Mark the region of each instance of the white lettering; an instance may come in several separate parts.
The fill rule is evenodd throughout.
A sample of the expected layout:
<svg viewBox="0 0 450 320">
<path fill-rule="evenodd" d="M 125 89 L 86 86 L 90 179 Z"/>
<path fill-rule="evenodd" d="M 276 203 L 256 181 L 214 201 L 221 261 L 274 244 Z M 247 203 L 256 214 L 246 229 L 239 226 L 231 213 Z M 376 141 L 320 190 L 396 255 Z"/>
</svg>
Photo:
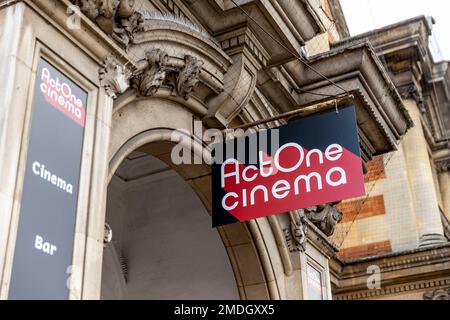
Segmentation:
<svg viewBox="0 0 450 320">
<path fill-rule="evenodd" d="M 323 164 L 324 160 L 322 151 L 321 151 L 317 149 L 313 149 L 308 152 L 306 159 L 306 166 L 309 168 L 311 165 L 311 157 L 313 154 L 317 154 L 319 159 L 319 163 L 322 164 Z"/>
<path fill-rule="evenodd" d="M 260 167 L 260 172 L 261 176 L 266 178 L 267 177 L 271 176 L 273 174 L 273 170 L 272 163 L 270 160 L 264 160 L 264 154 L 261 150 L 259 153 Z M 269 166 L 267 173 L 266 171 L 265 173 L 264 168 L 265 166 Z"/>
<path fill-rule="evenodd" d="M 326 176 L 326 180 L 327 184 L 333 187 L 337 187 L 338 186 L 347 184 L 347 179 L 345 170 L 339 167 L 334 167 L 327 172 Z M 331 175 L 336 172 L 340 173 L 340 177 L 339 180 L 335 181 L 331 180 Z"/>
<path fill-rule="evenodd" d="M 322 180 L 321 176 L 318 173 L 314 172 L 308 175 L 301 175 L 296 178 L 294 183 L 294 187 L 295 195 L 299 195 L 299 183 L 301 180 L 305 181 L 306 187 L 306 191 L 307 193 L 311 192 L 311 180 L 314 176 L 317 180 L 317 182 L 318 190 L 322 190 L 323 186 L 322 184 Z"/>
<path fill-rule="evenodd" d="M 35 249 L 43 252 L 46 254 L 53 256 L 57 250 L 57 248 L 56 246 L 44 241 L 43 237 L 36 235 L 34 247 L 35 247 Z"/>
<path fill-rule="evenodd" d="M 251 182 L 255 180 L 256 179 L 258 174 L 255 172 L 253 176 L 250 177 L 246 175 L 249 170 L 258 171 L 257 167 L 252 165 L 249 166 L 248 166 L 244 169 L 242 174 L 243 178 L 243 180 L 247 182 Z"/>
<path fill-rule="evenodd" d="M 233 210 L 238 206 L 239 202 L 237 201 L 235 201 L 233 205 L 229 206 L 226 203 L 227 199 L 230 197 L 232 197 L 236 199 L 240 197 L 236 194 L 237 193 L 231 192 L 225 195 L 222 200 L 222 206 L 225 210 L 229 211 Z"/>
<path fill-rule="evenodd" d="M 42 164 L 36 161 L 32 163 L 32 170 L 34 174 L 43 180 L 48 182 L 62 190 L 70 194 L 73 194 L 73 185 L 69 183 L 68 183 L 63 179 L 52 173 L 48 170 L 46 169 L 45 165 Z"/>
<path fill-rule="evenodd" d="M 302 147 L 295 143 L 287 143 L 277 150 L 277 151 L 274 157 L 274 161 L 276 168 L 282 172 L 287 173 L 292 172 L 296 170 L 300 167 L 303 162 L 304 158 L 304 152 Z M 289 168 L 285 168 L 280 165 L 279 160 L 280 155 L 283 150 L 284 150 L 289 147 L 292 147 L 297 149 L 299 153 L 298 161 L 297 162 L 293 167 Z"/>
<path fill-rule="evenodd" d="M 325 152 L 325 154 L 326 158 L 330 161 L 335 161 L 339 160 L 342 156 L 343 152 L 343 147 L 338 144 L 333 144 L 329 146 L 328 146 Z"/>
<path fill-rule="evenodd" d="M 279 199 L 283 199 L 287 197 L 289 193 L 290 189 L 290 185 L 287 181 L 283 180 L 280 180 L 273 185 L 272 190 L 272 194 L 274 198 Z M 281 191 L 281 195 L 280 193 Z"/>
<path fill-rule="evenodd" d="M 222 180 L 221 184 L 223 189 L 225 186 L 225 179 L 231 177 L 235 177 L 235 183 L 238 184 L 240 183 L 239 174 L 239 163 L 237 160 L 233 159 L 229 159 L 223 163 L 221 167 L 221 174 Z M 234 171 L 233 171 L 229 173 L 225 173 L 225 169 L 228 164 L 234 164 Z"/>
</svg>

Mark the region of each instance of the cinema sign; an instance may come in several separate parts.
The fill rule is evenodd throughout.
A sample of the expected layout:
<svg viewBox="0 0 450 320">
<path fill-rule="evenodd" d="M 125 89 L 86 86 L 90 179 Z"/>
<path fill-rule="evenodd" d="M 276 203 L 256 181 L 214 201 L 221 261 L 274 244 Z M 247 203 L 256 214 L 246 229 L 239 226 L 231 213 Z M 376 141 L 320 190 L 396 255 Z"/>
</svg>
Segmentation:
<svg viewBox="0 0 450 320">
<path fill-rule="evenodd" d="M 19 220 L 8 299 L 69 299 L 68 281 L 72 264 L 75 228 L 77 212 L 79 182 L 86 115 L 87 93 L 58 69 L 41 57 L 38 63 L 31 118 L 31 125 Z"/>
<path fill-rule="evenodd" d="M 281 213 L 365 195 L 364 181 L 357 129 L 355 107 L 348 107 L 340 110 L 339 113 L 331 112 L 309 117 L 278 128 L 268 130 L 263 134 L 259 133 L 224 142 L 220 147 L 224 150 L 219 160 L 212 166 L 213 223 L 214 227 Z M 242 157 L 242 149 L 246 154 Z"/>
</svg>

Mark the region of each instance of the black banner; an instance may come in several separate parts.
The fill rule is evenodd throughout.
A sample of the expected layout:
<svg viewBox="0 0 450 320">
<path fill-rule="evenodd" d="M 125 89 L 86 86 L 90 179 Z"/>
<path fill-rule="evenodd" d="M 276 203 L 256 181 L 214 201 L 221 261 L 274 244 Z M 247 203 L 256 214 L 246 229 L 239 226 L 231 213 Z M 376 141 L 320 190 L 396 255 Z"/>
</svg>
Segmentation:
<svg viewBox="0 0 450 320">
<path fill-rule="evenodd" d="M 41 59 L 38 65 L 32 114 L 32 118 L 18 230 L 9 294 L 9 299 L 69 299 L 69 281 L 73 256 L 74 234 L 76 219 L 80 171 L 86 110 L 87 94 L 70 80 L 45 60 Z"/>
</svg>

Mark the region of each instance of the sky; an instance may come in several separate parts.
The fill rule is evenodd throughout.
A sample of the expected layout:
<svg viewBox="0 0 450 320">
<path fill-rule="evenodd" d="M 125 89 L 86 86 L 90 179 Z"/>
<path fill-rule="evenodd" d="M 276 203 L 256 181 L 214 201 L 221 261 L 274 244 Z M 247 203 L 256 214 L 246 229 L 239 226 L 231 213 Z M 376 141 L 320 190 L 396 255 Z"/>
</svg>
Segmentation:
<svg viewBox="0 0 450 320">
<path fill-rule="evenodd" d="M 432 44 L 433 54 L 435 61 L 450 60 L 450 0 L 340 0 L 347 22 L 351 35 L 355 35 L 420 15 L 427 15 L 431 16 L 437 21 L 433 28 L 433 41 L 438 45 Z"/>
</svg>

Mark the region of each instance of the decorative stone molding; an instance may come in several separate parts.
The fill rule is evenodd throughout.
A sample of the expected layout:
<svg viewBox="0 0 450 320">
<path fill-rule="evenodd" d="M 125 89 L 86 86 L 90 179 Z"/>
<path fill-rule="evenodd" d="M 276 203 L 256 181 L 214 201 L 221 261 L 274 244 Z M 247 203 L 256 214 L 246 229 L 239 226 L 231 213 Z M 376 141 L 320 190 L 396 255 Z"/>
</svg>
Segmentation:
<svg viewBox="0 0 450 320">
<path fill-rule="evenodd" d="M 160 49 L 153 49 L 146 51 L 145 56 L 144 66 L 140 72 L 133 77 L 132 82 L 133 88 L 142 96 L 151 96 L 155 94 L 159 89 L 162 85 L 166 79 L 166 75 L 168 71 L 168 54 L 164 51 Z"/>
<path fill-rule="evenodd" d="M 233 64 L 224 77 L 224 92 L 210 100 L 208 104 L 209 110 L 207 117 L 204 119 L 210 126 L 216 126 L 218 122 L 223 125 L 227 126 L 246 106 L 253 96 L 257 84 L 258 72 L 266 66 L 270 57 L 267 52 L 248 26 L 219 35 L 216 37 L 222 48 L 233 60 Z"/>
<path fill-rule="evenodd" d="M 303 209 L 305 216 L 315 225 L 327 236 L 332 236 L 338 223 L 342 221 L 343 213 L 338 209 L 331 204 L 324 204 Z"/>
<path fill-rule="evenodd" d="M 170 57 L 164 50 L 158 49 L 150 49 L 145 52 L 145 59 L 138 62 L 139 67 L 133 74 L 131 78 L 131 85 L 137 91 L 138 95 L 147 97 L 155 95 L 162 86 L 165 85 L 173 88 L 173 94 L 177 94 L 187 101 L 200 81 L 200 76 L 204 62 L 190 55 L 185 55 L 184 62 L 180 63 L 179 59 Z"/>
<path fill-rule="evenodd" d="M 125 92 L 130 86 L 130 81 L 128 80 L 132 77 L 132 72 L 124 66 L 119 63 L 116 59 L 109 55 L 105 60 L 102 67 L 99 71 L 99 77 L 101 84 L 105 89 L 108 95 L 115 99 L 121 94 Z"/>
<path fill-rule="evenodd" d="M 288 247 L 290 252 L 305 252 L 306 248 L 307 238 L 307 224 L 304 216 L 296 212 L 289 213 L 290 221 L 290 227 L 283 230 Z"/>
<path fill-rule="evenodd" d="M 199 82 L 199 78 L 203 64 L 203 62 L 189 55 L 185 55 L 185 66 L 180 70 L 178 75 L 176 79 L 176 86 L 178 94 L 183 97 L 187 100 L 192 92 Z"/>
<path fill-rule="evenodd" d="M 144 22 L 143 16 L 135 9 L 136 0 L 74 0 L 71 2 L 80 7 L 81 12 L 97 24 L 105 33 L 109 35 L 121 45 L 125 48 L 128 48 L 129 44 L 133 38 L 134 34 L 139 30 Z"/>
<path fill-rule="evenodd" d="M 242 51 L 245 47 L 257 62 L 261 64 L 262 67 L 266 67 L 270 56 L 269 54 L 259 42 L 258 40 L 251 30 L 247 26 L 239 29 L 232 32 L 221 35 L 217 37 L 221 47 L 223 50 L 232 55 L 234 51 Z"/>
<path fill-rule="evenodd" d="M 398 88 L 399 93 L 403 100 L 404 99 L 412 99 L 416 102 L 422 113 L 426 111 L 425 110 L 424 99 L 422 95 L 414 84 L 410 84 L 412 85 L 403 86 Z"/>
<path fill-rule="evenodd" d="M 448 289 L 439 289 L 427 292 L 423 295 L 424 300 L 450 300 L 450 288 L 446 288 Z"/>
<path fill-rule="evenodd" d="M 408 283 L 400 285 L 395 286 L 383 287 L 380 289 L 359 291 L 357 292 L 341 294 L 334 294 L 334 300 L 361 300 L 373 297 L 388 296 L 386 295 L 398 294 L 404 292 L 418 291 L 427 288 L 434 288 L 442 285 L 446 285 L 450 284 L 450 279 L 446 279 L 444 280 L 435 280 L 425 281 L 413 283 Z M 444 297 L 440 291 L 438 296 L 437 294 L 436 297 Z M 434 291 L 442 290 L 443 289 L 438 289 Z M 434 296 L 432 292 L 430 296 Z M 444 298 L 439 300 L 445 300 Z"/>
<path fill-rule="evenodd" d="M 450 171 L 450 158 L 445 158 L 447 159 L 440 159 L 435 161 L 435 165 L 438 172 L 439 173 Z"/>
</svg>

